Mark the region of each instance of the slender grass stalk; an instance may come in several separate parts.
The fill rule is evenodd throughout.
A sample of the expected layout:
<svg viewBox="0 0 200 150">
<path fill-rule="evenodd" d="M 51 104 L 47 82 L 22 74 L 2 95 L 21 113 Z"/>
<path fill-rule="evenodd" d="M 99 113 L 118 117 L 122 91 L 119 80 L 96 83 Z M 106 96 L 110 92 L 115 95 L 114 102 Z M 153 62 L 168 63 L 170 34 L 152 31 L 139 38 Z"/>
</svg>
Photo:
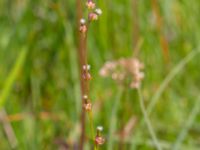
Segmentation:
<svg viewBox="0 0 200 150">
<path fill-rule="evenodd" d="M 138 0 L 132 0 L 132 9 L 133 7 L 132 11 L 133 17 L 132 21 L 133 29 L 132 35 L 133 41 L 132 39 L 133 43 L 133 46 L 134 54 L 138 54 L 138 48 L 136 47 L 139 41 L 139 33 L 140 29 L 139 22 L 138 7 Z"/>
<path fill-rule="evenodd" d="M 18 145 L 18 141 L 16 137 L 15 133 L 12 127 L 10 122 L 8 121 L 6 117 L 7 117 L 7 111 L 6 113 L 5 109 L 2 109 L 0 113 L 0 121 L 1 121 L 6 135 L 8 139 L 10 145 L 12 149 L 15 149 Z"/>
<path fill-rule="evenodd" d="M 13 85 L 19 74 L 20 70 L 21 70 L 26 58 L 27 50 L 25 47 L 23 48 L 22 49 L 17 59 L 15 64 L 7 78 L 3 87 L 3 89 L 0 96 L 0 110 L 3 107 L 9 95 Z"/>
<path fill-rule="evenodd" d="M 151 3 L 153 11 L 156 17 L 156 23 L 157 31 L 159 34 L 160 43 L 162 50 L 162 51 L 164 58 L 165 62 L 169 63 L 170 58 L 169 53 L 169 47 L 168 42 L 166 38 L 162 33 L 162 29 L 163 25 L 162 17 L 161 17 L 159 8 L 158 3 L 158 1 L 156 0 L 151 0 Z"/>
<path fill-rule="evenodd" d="M 153 141 L 155 146 L 157 149 L 158 150 L 162 150 L 161 146 L 156 136 L 156 134 L 152 126 L 146 110 L 145 108 L 144 101 L 142 95 L 141 89 L 139 87 L 138 91 L 140 106 L 142 112 L 144 117 L 144 122 L 145 120 L 148 129 Z"/>
<path fill-rule="evenodd" d="M 141 138 L 139 139 L 135 141 L 134 140 L 134 145 L 137 146 L 137 145 L 139 146 L 146 145 L 152 148 L 154 148 L 154 144 L 151 139 L 143 140 L 145 139 Z M 172 148 L 172 143 L 168 141 L 162 140 L 159 141 L 159 142 L 162 148 L 166 150 L 171 150 Z M 197 150 L 199 149 L 198 145 L 194 145 L 183 143 L 182 148 L 181 146 L 181 150 Z M 132 139 L 126 139 L 124 142 L 127 144 L 132 144 Z M 120 137 L 116 137 L 115 140 L 116 142 L 120 142 L 121 138 Z M 129 148 L 132 150 L 132 149 L 135 150 L 135 149 L 137 150 L 137 148 Z"/>
<path fill-rule="evenodd" d="M 182 71 L 186 65 L 196 56 L 200 53 L 200 49 L 198 47 L 197 49 L 199 50 L 194 50 L 191 52 L 176 65 L 172 70 L 166 77 L 161 84 L 156 93 L 155 93 L 150 101 L 150 103 L 147 107 L 147 112 L 148 116 L 151 115 L 152 112 L 156 104 L 163 93 L 167 87 L 170 82 L 174 79 L 176 75 L 180 73 L 181 69 Z M 139 126 L 142 126 L 143 125 L 145 120 L 143 119 L 142 119 L 139 124 Z M 135 135 L 137 138 L 139 134 L 139 133 L 138 131 Z M 133 142 L 132 140 L 132 148 L 133 146 L 134 140 Z"/>
<path fill-rule="evenodd" d="M 108 150 L 112 150 L 114 149 L 113 146 L 113 141 L 114 137 L 113 136 L 116 131 L 117 119 L 117 111 L 119 107 L 120 101 L 121 100 L 124 89 L 121 87 L 119 90 L 117 95 L 116 96 L 113 106 L 110 118 L 111 118 L 110 122 L 109 125 L 110 123 L 109 130 L 109 137 L 108 146 Z"/>
<path fill-rule="evenodd" d="M 92 139 L 95 139 L 94 128 L 93 119 L 93 115 L 91 111 L 89 112 L 88 113 L 90 125 L 90 127 L 91 135 Z"/>
<path fill-rule="evenodd" d="M 5 110 L 6 109 L 2 109 L 8 97 L 10 93 L 14 83 L 18 76 L 20 71 L 21 70 L 26 58 L 27 50 L 24 46 L 21 51 L 18 58 L 17 59 L 13 68 L 7 78 L 3 87 L 2 94 L 1 92 L 0 99 L 0 106 L 1 112 L 3 116 L 1 117 L 6 117 L 7 115 L 7 114 Z M 12 148 L 14 148 L 18 145 L 18 141 L 11 126 L 9 122 L 5 122 L 4 124 L 5 131 L 6 131 L 9 142 L 10 143 Z"/>
<path fill-rule="evenodd" d="M 179 147 L 183 144 L 182 143 L 186 137 L 188 133 L 188 132 L 196 118 L 200 111 L 200 96 L 199 96 L 196 101 L 192 109 L 190 114 L 189 115 L 188 119 L 185 122 L 185 124 L 183 128 L 178 135 L 176 140 L 172 148 L 172 150 L 177 150 L 182 149 Z"/>
<path fill-rule="evenodd" d="M 166 77 L 161 84 L 154 96 L 153 96 L 147 109 L 148 115 L 150 115 L 152 113 L 153 109 L 161 96 L 169 84 L 181 70 L 183 70 L 186 65 L 196 56 L 200 53 L 200 49 L 196 50 L 194 50 L 191 52 L 176 65 L 172 70 Z"/>
</svg>

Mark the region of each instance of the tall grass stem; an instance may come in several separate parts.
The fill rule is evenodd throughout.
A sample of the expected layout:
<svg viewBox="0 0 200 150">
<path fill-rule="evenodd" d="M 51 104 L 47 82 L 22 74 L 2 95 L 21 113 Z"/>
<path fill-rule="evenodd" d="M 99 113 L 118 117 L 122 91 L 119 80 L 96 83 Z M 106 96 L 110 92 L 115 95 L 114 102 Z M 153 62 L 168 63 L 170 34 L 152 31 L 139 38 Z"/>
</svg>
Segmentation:
<svg viewBox="0 0 200 150">
<path fill-rule="evenodd" d="M 144 117 L 144 122 L 145 120 L 148 129 L 153 141 L 155 146 L 157 149 L 158 150 L 162 150 L 161 146 L 156 136 L 156 134 L 153 128 L 149 118 L 144 104 L 144 101 L 141 90 L 139 87 L 138 91 L 140 106 L 142 112 Z"/>
</svg>

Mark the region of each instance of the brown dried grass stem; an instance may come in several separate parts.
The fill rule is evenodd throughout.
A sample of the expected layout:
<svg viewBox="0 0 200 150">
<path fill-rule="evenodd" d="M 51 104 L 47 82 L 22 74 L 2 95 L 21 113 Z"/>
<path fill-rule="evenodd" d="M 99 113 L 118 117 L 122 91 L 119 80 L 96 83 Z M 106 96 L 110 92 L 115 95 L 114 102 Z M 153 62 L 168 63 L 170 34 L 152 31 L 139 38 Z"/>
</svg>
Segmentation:
<svg viewBox="0 0 200 150">
<path fill-rule="evenodd" d="M 159 8 L 158 3 L 158 1 L 156 0 L 151 0 L 152 9 L 154 14 L 156 18 L 156 25 L 157 31 L 159 34 L 160 45 L 162 49 L 162 54 L 163 52 L 164 59 L 166 63 L 169 63 L 170 59 L 169 52 L 169 46 L 168 42 L 166 38 L 162 33 L 163 23 Z"/>
</svg>

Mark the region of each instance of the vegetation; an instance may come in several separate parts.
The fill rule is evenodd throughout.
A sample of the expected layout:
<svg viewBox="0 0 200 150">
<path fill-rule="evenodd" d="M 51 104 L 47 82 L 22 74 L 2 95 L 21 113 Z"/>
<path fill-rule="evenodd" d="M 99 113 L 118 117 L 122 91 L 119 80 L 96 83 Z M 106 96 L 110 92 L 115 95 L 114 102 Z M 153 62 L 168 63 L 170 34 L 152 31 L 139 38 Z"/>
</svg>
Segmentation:
<svg viewBox="0 0 200 150">
<path fill-rule="evenodd" d="M 104 128 L 103 135 L 107 141 L 98 149 L 113 150 L 117 149 L 124 150 L 151 150 L 155 149 L 174 150 L 198 150 L 200 146 L 199 138 L 200 132 L 200 77 L 199 68 L 200 48 L 199 44 L 200 36 L 200 24 L 199 20 L 200 6 L 200 1 L 174 0 L 139 0 L 95 0 L 96 4 L 102 9 L 102 16 L 90 26 L 87 39 L 88 63 L 91 67 L 92 82 L 90 82 L 90 96 L 93 107 L 93 116 L 94 128 L 101 124 Z M 48 0 L 1 0 L 0 5 L 0 121 L 0 149 L 5 150 L 15 149 L 24 150 L 78 149 L 80 143 L 82 99 L 80 84 L 79 54 L 78 47 L 79 39 L 78 35 L 79 27 L 77 0 L 58 0 L 54 1 Z M 106 62 L 117 62 L 122 59 L 130 59 L 135 57 L 144 64 L 144 77 L 139 88 L 130 88 L 129 84 L 131 80 L 128 76 L 124 82 L 117 82 L 110 77 L 102 78 L 100 71 Z M 94 143 L 92 138 L 90 124 L 86 116 L 84 149 L 92 149 Z"/>
</svg>

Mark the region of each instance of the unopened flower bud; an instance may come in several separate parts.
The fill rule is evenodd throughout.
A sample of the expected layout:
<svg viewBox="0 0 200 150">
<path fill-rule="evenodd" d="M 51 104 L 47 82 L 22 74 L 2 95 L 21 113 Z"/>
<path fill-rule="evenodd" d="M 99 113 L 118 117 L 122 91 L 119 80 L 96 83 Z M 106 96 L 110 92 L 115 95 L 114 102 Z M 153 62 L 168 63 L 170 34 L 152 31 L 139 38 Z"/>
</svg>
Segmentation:
<svg viewBox="0 0 200 150">
<path fill-rule="evenodd" d="M 102 132 L 103 131 L 103 127 L 102 126 L 98 126 L 97 129 L 98 132 Z"/>
<path fill-rule="evenodd" d="M 83 70 L 86 71 L 86 70 L 89 71 L 91 67 L 90 65 L 83 65 Z"/>
<path fill-rule="evenodd" d="M 83 17 L 81 20 L 80 18 L 80 24 L 83 25 L 87 22 L 86 21 Z"/>
<path fill-rule="evenodd" d="M 87 95 L 83 95 L 83 100 L 87 101 L 88 100 L 88 96 Z"/>
<path fill-rule="evenodd" d="M 98 9 L 95 9 L 95 13 L 100 16 L 101 14 L 102 16 L 102 10 L 100 8 L 96 8 Z"/>
</svg>

